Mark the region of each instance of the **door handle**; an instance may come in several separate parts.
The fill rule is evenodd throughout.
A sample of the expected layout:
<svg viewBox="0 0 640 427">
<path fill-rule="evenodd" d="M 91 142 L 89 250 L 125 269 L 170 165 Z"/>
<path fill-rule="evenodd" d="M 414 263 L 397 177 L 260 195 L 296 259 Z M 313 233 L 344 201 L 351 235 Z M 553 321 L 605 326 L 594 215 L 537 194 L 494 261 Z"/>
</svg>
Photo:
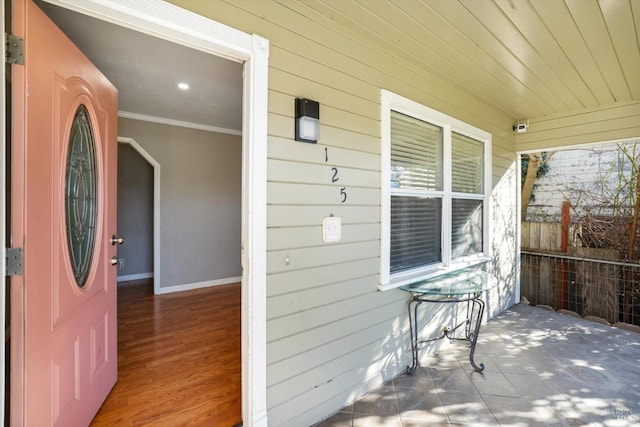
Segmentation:
<svg viewBox="0 0 640 427">
<path fill-rule="evenodd" d="M 118 244 L 122 245 L 124 243 L 125 239 L 125 238 L 121 236 L 116 236 L 114 233 L 111 238 L 111 244 L 114 245 Z"/>
<path fill-rule="evenodd" d="M 118 258 L 117 256 L 113 256 L 111 259 L 111 265 L 114 266 L 118 264 Z"/>
</svg>

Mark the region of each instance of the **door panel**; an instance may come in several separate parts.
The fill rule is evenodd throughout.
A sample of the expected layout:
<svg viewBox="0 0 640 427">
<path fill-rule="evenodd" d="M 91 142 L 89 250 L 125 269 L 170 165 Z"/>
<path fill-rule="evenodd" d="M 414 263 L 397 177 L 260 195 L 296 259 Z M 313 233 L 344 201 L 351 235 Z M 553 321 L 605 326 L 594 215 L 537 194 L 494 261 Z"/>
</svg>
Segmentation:
<svg viewBox="0 0 640 427">
<path fill-rule="evenodd" d="M 29 426 L 81 426 L 89 423 L 115 383 L 117 375 L 116 272 L 110 261 L 117 253 L 109 238 L 116 230 L 117 90 L 44 14 L 31 0 L 19 0 L 14 3 L 14 33 L 25 38 L 25 66 L 14 65 L 13 97 L 14 119 L 12 190 L 12 237 L 14 246 L 22 246 L 24 253 L 24 275 L 12 278 L 12 326 L 12 370 L 11 411 L 13 424 Z M 89 163 L 81 156 L 68 163 L 74 119 L 81 104 L 86 110 L 90 130 L 77 137 L 93 142 L 96 176 L 94 188 Z M 80 287 L 74 274 L 68 245 L 69 233 L 83 240 L 93 229 L 96 237 L 87 247 L 93 249 L 87 277 Z M 79 224 L 69 230 L 67 211 L 80 219 Z M 66 187 L 67 176 L 76 176 L 72 186 Z M 71 200 L 76 208 L 69 208 L 65 200 Z M 95 196 L 86 189 L 95 188 Z"/>
</svg>

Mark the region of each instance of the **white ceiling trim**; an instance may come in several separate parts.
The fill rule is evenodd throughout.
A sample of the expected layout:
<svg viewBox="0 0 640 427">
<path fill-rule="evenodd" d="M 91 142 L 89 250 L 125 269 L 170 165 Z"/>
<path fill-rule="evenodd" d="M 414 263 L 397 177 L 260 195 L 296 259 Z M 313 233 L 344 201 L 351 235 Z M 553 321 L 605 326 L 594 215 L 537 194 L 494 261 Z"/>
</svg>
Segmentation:
<svg viewBox="0 0 640 427">
<path fill-rule="evenodd" d="M 251 57 L 253 46 L 253 40 L 250 34 L 242 33 L 229 26 L 216 22 L 197 14 L 161 0 L 44 0 L 45 2 L 60 6 L 74 11 L 166 40 L 214 54 L 236 62 L 242 62 Z"/>
<path fill-rule="evenodd" d="M 134 113 L 122 111 L 118 111 L 118 117 L 124 118 L 149 122 L 162 124 L 207 131 L 212 132 L 241 136 L 242 132 L 241 130 L 218 127 L 183 121 Z"/>
</svg>

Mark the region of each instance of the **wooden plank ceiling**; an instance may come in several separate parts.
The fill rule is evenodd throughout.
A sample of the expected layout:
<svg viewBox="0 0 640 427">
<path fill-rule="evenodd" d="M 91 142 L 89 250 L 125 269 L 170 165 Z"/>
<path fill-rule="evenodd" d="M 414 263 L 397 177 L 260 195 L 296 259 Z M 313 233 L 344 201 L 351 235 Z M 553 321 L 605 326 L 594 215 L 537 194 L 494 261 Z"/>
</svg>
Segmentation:
<svg viewBox="0 0 640 427">
<path fill-rule="evenodd" d="M 296 0 L 279 0 L 283 6 L 291 8 L 304 15 L 322 16 L 360 40 L 372 41 L 388 51 L 467 88 L 484 101 L 508 113 L 518 120 L 574 111 L 622 102 L 640 102 L 640 0 Z"/>
</svg>

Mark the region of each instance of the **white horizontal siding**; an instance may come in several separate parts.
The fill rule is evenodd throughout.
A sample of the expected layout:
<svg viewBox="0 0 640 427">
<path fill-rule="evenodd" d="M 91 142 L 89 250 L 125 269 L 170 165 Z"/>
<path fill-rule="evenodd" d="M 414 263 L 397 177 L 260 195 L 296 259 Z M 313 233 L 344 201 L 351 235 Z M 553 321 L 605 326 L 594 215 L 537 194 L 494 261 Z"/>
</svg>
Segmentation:
<svg viewBox="0 0 640 427">
<path fill-rule="evenodd" d="M 366 276 L 351 280 L 337 281 L 325 286 L 316 287 L 309 289 L 294 290 L 293 292 L 280 295 L 269 298 L 268 320 L 273 320 L 305 312 L 320 307 L 324 307 L 331 306 L 331 311 L 335 311 L 337 308 L 336 304 L 342 301 L 352 301 L 355 297 L 364 296 L 370 293 L 370 288 L 371 282 L 376 280 L 376 277 Z M 283 333 L 286 327 L 281 331 L 277 331 L 276 334 Z M 302 298 L 298 294 L 302 292 Z"/>
<path fill-rule="evenodd" d="M 362 182 L 359 187 L 356 180 L 353 180 L 354 185 L 348 187 L 341 187 L 339 182 L 334 185 L 315 185 L 310 183 L 306 184 L 277 183 L 273 182 L 269 183 L 267 190 L 270 195 L 270 202 L 277 204 L 283 204 L 292 199 L 299 200 L 301 204 L 310 204 L 333 205 L 337 199 L 341 200 L 340 191 L 344 188 L 346 192 L 348 202 L 352 205 L 377 205 L 379 198 L 379 188 L 362 188 L 368 181 Z M 361 175 L 360 178 L 367 179 L 367 174 L 359 174 L 356 172 L 351 175 Z M 326 167 L 321 173 L 327 174 Z M 375 172 L 375 176 L 379 178 L 379 174 Z M 329 177 L 331 173 L 329 170 Z"/>
<path fill-rule="evenodd" d="M 353 300 L 353 305 L 345 312 L 335 312 L 331 321 L 311 328 L 302 330 L 277 339 L 268 339 L 267 347 L 268 351 L 267 362 L 268 367 L 274 363 L 311 350 L 324 352 L 323 346 L 344 337 L 352 335 L 356 336 L 360 331 L 367 328 L 371 325 L 385 319 L 395 319 L 404 314 L 406 303 L 406 296 L 399 292 L 393 294 L 378 292 L 367 300 L 371 304 L 367 306 L 356 303 L 359 299 Z M 379 328 L 377 336 L 381 338 L 389 334 L 393 334 L 395 330 Z M 269 384 L 280 382 L 280 378 L 272 377 L 270 371 L 267 380 Z M 332 354 L 325 354 L 330 359 L 336 356 Z M 361 363 L 366 365 L 368 361 L 362 359 Z M 371 298 L 377 298 L 372 303 Z M 394 300 L 396 305 L 391 304 Z M 296 368 L 292 364 L 292 369 Z M 330 371 L 327 375 L 331 375 Z"/>
<path fill-rule="evenodd" d="M 268 251 L 267 256 L 267 265 L 269 273 L 276 273 L 282 271 L 287 271 L 307 268 L 372 257 L 377 257 L 379 252 L 378 246 L 368 241 L 362 242 L 339 244 L 329 244 L 319 247 L 289 249 L 278 251 Z"/>
<path fill-rule="evenodd" d="M 354 37 L 333 21 L 316 14 L 302 2 L 216 2 L 214 6 L 193 3 L 198 12 L 246 32 L 259 34 L 270 40 L 269 111 L 268 119 L 267 268 L 267 392 L 269 425 L 305 426 L 319 421 L 405 369 L 409 358 L 407 307 L 408 294 L 398 291 L 378 292 L 380 242 L 380 90 L 384 88 L 408 97 L 492 133 L 495 157 L 493 168 L 494 185 L 502 185 L 505 171 L 514 165 L 513 118 L 487 105 L 470 92 L 361 37 Z M 317 144 L 294 142 L 294 100 L 297 96 L 309 98 L 320 102 L 320 137 Z M 329 244 L 322 242 L 322 219 L 331 215 L 342 219 L 342 241 Z M 500 225 L 509 232 L 499 244 L 514 245 L 515 218 L 505 219 L 512 212 L 506 210 L 495 214 L 506 220 Z M 501 261 L 512 268 L 509 276 L 505 270 L 503 294 L 513 295 L 513 252 L 508 252 Z M 435 333 L 442 325 L 433 323 L 431 327 Z M 347 193 L 347 201 L 342 202 L 341 190 Z M 515 187 L 514 175 L 509 175 L 511 187 Z M 510 203 L 502 199 L 502 208 L 507 209 Z M 336 167 L 338 181 L 332 182 L 335 171 Z"/>
<path fill-rule="evenodd" d="M 269 285 L 267 289 L 267 294 L 268 298 L 274 296 L 285 294 L 292 294 L 298 292 L 353 279 L 365 277 L 372 281 L 371 272 L 377 273 L 379 262 L 377 254 L 375 257 L 364 258 L 357 260 L 351 260 L 299 270 L 291 271 L 283 271 L 279 273 L 271 273 L 269 276 Z M 301 293 L 298 298 L 305 297 Z"/>
<path fill-rule="evenodd" d="M 267 213 L 267 227 L 292 227 L 321 224 L 323 218 L 332 214 L 338 217 L 342 217 L 342 225 L 353 223 L 368 223 L 380 221 L 380 210 L 379 206 L 350 206 L 346 205 L 316 206 L 280 205 L 268 206 Z M 336 200 L 339 196 L 339 192 L 336 192 Z"/>
<path fill-rule="evenodd" d="M 277 159 L 301 162 L 309 162 L 310 158 L 318 162 L 322 162 L 325 157 L 325 148 L 330 149 L 331 159 L 332 166 L 356 167 L 360 169 L 379 171 L 380 165 L 380 161 L 378 138 L 373 137 L 366 143 L 367 147 L 341 146 L 331 145 L 332 137 L 322 134 L 323 144 L 291 144 L 290 139 L 282 139 L 273 137 L 269 139 L 268 155 L 270 159 Z M 364 149 L 372 145 L 378 148 L 373 154 Z M 350 140 L 353 135 L 347 135 Z"/>
<path fill-rule="evenodd" d="M 622 102 L 603 107 L 584 110 L 570 114 L 560 114 L 531 120 L 527 132 L 516 136 L 516 151 L 528 151 L 566 147 L 590 143 L 606 142 L 630 138 L 640 138 L 640 102 Z"/>
<path fill-rule="evenodd" d="M 364 346 L 355 349 L 331 361 L 312 370 L 300 374 L 288 381 L 269 388 L 268 405 L 275 418 L 282 421 L 278 425 L 303 426 L 306 418 L 304 405 L 306 401 L 321 401 L 369 379 L 369 377 L 377 377 L 380 385 L 389 373 L 393 374 L 397 371 L 396 364 L 405 363 L 405 355 L 395 351 L 406 339 L 401 336 L 376 340 Z M 377 324 L 379 328 L 389 329 L 392 325 Z M 386 348 L 394 348 L 393 352 L 384 352 L 380 350 Z M 367 363 L 363 364 L 364 359 Z"/>
<path fill-rule="evenodd" d="M 335 166 L 331 160 L 322 164 L 304 163 L 270 159 L 267 181 L 274 182 L 285 182 L 299 184 L 311 184 L 315 183 L 327 185 L 331 185 L 335 187 L 348 186 L 376 188 L 380 188 L 380 175 L 379 170 L 373 171 L 357 168 L 357 162 L 353 167 Z M 336 157 L 330 149 L 330 158 Z M 346 200 L 350 203 L 350 198 Z M 309 197 L 311 201 L 314 198 Z"/>
<path fill-rule="evenodd" d="M 268 326 L 268 331 L 269 341 L 272 342 L 297 334 L 312 331 L 316 332 L 322 327 L 344 320 L 345 323 L 350 323 L 354 317 L 362 313 L 368 313 L 372 307 L 389 304 L 390 300 L 388 296 L 370 292 L 348 296 L 347 292 L 345 298 L 331 303 L 314 307 L 308 307 L 304 310 L 292 313 L 281 317 L 269 319 Z M 406 294 L 400 297 L 404 301 Z M 358 301 L 357 306 L 354 301 Z"/>
<path fill-rule="evenodd" d="M 631 165 L 624 157 L 619 150 L 618 144 L 612 143 L 554 152 L 548 162 L 548 173 L 536 179 L 533 191 L 533 200 L 529 203 L 526 220 L 544 222 L 560 222 L 562 202 L 566 200 L 570 202 L 572 207 L 572 215 L 584 216 L 587 211 L 593 215 L 612 215 L 613 200 L 607 200 L 607 196 L 613 198 L 613 194 L 621 198 L 628 190 L 622 187 L 618 173 L 621 158 L 625 169 L 622 173 L 626 178 L 621 182 L 630 182 Z M 631 148 L 631 144 L 626 147 Z"/>
<path fill-rule="evenodd" d="M 315 226 L 301 227 L 271 228 L 267 231 L 267 239 L 269 243 L 270 250 L 277 250 L 308 247 L 322 245 L 322 229 L 321 225 L 313 225 Z M 378 223 L 369 223 L 367 224 L 343 224 L 342 229 L 342 238 L 340 243 L 348 243 L 366 241 L 372 238 L 379 238 L 380 228 Z"/>
</svg>

